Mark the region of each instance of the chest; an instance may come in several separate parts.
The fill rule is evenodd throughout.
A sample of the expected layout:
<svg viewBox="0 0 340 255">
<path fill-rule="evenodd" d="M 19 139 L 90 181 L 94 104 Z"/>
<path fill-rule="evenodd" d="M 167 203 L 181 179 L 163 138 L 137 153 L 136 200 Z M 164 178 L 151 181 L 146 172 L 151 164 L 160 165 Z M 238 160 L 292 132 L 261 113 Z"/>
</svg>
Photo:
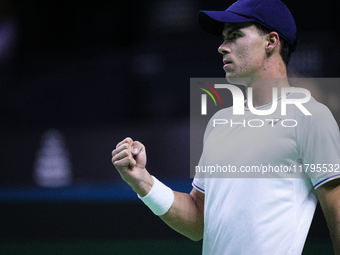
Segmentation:
<svg viewBox="0 0 340 255">
<path fill-rule="evenodd" d="M 297 141 L 296 143 L 296 128 L 295 123 L 279 116 L 256 116 L 249 114 L 242 116 L 232 116 L 232 118 L 221 116 L 222 118 L 215 121 L 211 130 L 207 136 L 204 144 L 203 153 L 203 160 L 206 165 L 213 165 L 218 164 L 222 165 L 229 164 L 237 166 L 244 165 L 277 164 L 287 164 L 291 161 L 299 161 Z"/>
</svg>

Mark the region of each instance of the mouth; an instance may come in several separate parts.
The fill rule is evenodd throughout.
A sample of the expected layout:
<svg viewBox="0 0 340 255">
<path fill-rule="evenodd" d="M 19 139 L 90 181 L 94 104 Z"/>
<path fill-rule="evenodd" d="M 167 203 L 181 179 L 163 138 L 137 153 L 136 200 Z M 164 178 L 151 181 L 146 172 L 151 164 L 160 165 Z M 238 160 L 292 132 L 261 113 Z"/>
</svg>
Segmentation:
<svg viewBox="0 0 340 255">
<path fill-rule="evenodd" d="M 225 68 L 232 64 L 232 61 L 228 60 L 223 60 L 223 64 L 224 64 L 223 68 Z"/>
</svg>

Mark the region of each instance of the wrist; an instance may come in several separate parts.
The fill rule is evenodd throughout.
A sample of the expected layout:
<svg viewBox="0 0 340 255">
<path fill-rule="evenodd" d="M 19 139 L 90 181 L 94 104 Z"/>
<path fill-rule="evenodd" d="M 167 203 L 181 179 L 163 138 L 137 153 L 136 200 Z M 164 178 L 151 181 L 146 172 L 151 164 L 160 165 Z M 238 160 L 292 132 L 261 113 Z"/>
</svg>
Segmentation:
<svg viewBox="0 0 340 255">
<path fill-rule="evenodd" d="M 152 176 L 149 173 L 148 176 L 141 181 L 137 184 L 133 186 L 131 184 L 132 189 L 140 196 L 143 197 L 147 195 L 151 190 L 154 184 L 154 180 Z"/>
<path fill-rule="evenodd" d="M 156 178 L 154 176 L 150 176 L 154 179 L 154 183 L 152 187 L 148 193 L 144 196 L 141 196 L 139 193 L 138 196 L 153 212 L 155 214 L 159 216 L 165 214 L 171 207 L 174 201 L 174 194 L 172 190 L 161 182 Z"/>
</svg>

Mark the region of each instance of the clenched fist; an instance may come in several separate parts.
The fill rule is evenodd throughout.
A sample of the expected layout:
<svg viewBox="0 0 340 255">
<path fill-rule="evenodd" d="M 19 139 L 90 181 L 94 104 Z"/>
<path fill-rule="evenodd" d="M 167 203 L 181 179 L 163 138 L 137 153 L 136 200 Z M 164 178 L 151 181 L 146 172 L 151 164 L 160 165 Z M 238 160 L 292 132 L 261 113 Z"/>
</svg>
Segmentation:
<svg viewBox="0 0 340 255">
<path fill-rule="evenodd" d="M 112 151 L 112 162 L 120 174 L 123 180 L 129 184 L 135 192 L 139 194 L 140 196 L 144 196 L 150 191 L 153 184 L 153 178 L 148 172 L 145 167 L 147 161 L 145 148 L 143 144 L 137 141 L 133 141 L 131 138 L 127 138 L 117 144 L 116 149 Z"/>
</svg>

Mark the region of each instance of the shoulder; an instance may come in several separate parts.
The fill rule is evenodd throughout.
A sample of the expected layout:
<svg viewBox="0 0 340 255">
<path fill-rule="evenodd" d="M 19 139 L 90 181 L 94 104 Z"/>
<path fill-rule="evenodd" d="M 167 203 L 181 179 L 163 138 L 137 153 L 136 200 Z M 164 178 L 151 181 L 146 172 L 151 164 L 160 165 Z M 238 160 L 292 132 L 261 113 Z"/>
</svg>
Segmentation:
<svg viewBox="0 0 340 255">
<path fill-rule="evenodd" d="M 206 127 L 205 133 L 204 136 L 205 137 L 204 140 L 210 133 L 213 129 L 214 125 L 214 121 L 218 119 L 228 119 L 232 118 L 233 111 L 233 107 L 232 106 L 230 107 L 224 108 L 216 112 L 210 119 Z"/>
<path fill-rule="evenodd" d="M 327 106 L 319 102 L 312 97 L 311 98 L 306 104 L 306 108 L 311 111 L 312 116 L 320 117 L 325 115 L 332 115 L 331 112 Z"/>
<path fill-rule="evenodd" d="M 232 118 L 233 114 L 233 106 L 225 108 L 224 108 L 216 112 L 210 119 L 208 123 L 207 128 L 214 125 L 213 124 L 214 120 L 219 119 L 227 119 Z"/>
<path fill-rule="evenodd" d="M 293 104 L 291 104 L 286 107 L 294 107 L 294 111 L 295 111 L 298 118 L 311 121 L 312 122 L 321 120 L 325 121 L 329 120 L 334 119 L 334 118 L 331 112 L 327 106 L 319 102 L 312 97 L 308 100 L 309 101 L 304 103 L 300 103 L 304 109 L 305 108 L 308 111 L 309 115 L 305 114 L 300 108 L 297 103 Z M 290 93 L 287 97 L 287 99 L 292 99 L 290 100 L 306 98 L 304 97 L 306 96 L 302 93 Z"/>
<path fill-rule="evenodd" d="M 233 114 L 233 106 L 229 106 L 231 107 L 224 108 L 216 112 L 211 119 L 221 118 L 224 117 L 228 117 Z"/>
</svg>

